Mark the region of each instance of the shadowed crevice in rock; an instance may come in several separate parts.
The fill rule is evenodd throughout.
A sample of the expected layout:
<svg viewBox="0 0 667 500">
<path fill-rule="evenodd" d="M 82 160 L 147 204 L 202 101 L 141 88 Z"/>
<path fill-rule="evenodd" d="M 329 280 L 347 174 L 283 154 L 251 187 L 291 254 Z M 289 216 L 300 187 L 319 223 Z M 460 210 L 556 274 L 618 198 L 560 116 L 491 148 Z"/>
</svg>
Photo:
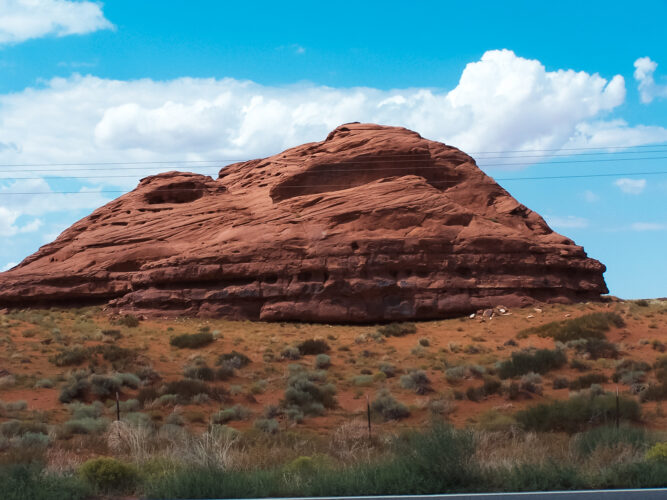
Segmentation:
<svg viewBox="0 0 667 500">
<path fill-rule="evenodd" d="M 188 315 L 206 317 L 360 323 L 449 317 L 501 304 L 509 307 L 541 302 L 568 302 L 598 299 L 607 290 L 603 278 L 604 267 L 571 240 L 552 231 L 540 216 L 520 203 L 478 168 L 473 159 L 458 149 L 425 139 L 408 129 L 367 124 L 346 124 L 332 131 L 324 141 L 290 149 L 271 157 L 223 167 L 217 179 L 193 173 L 170 172 L 143 179 L 135 190 L 94 211 L 13 269 L 0 274 L 0 306 L 18 307 L 49 304 L 78 306 L 84 303 L 108 303 L 112 310 L 164 316 Z"/>
</svg>

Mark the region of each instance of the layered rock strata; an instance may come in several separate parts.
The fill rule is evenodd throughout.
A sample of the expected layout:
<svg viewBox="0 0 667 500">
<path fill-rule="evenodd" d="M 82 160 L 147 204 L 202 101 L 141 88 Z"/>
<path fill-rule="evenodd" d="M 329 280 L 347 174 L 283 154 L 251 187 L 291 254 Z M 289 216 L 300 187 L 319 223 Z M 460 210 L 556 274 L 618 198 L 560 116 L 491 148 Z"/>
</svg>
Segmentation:
<svg viewBox="0 0 667 500">
<path fill-rule="evenodd" d="M 539 215 L 521 204 L 476 166 L 474 159 L 454 147 L 428 140 L 407 129 L 367 124 L 347 124 L 334 129 L 324 141 L 302 145 L 270 157 L 225 166 L 216 179 L 194 173 L 170 172 L 144 178 L 137 188 L 98 209 L 12 269 L 0 275 L 0 307 L 43 305 L 77 306 L 90 303 L 107 303 L 112 310 L 162 316 L 187 316 L 328 322 L 372 322 L 450 317 L 502 304 L 511 308 L 537 302 L 570 302 L 597 299 L 607 291 L 603 278 L 604 266 L 571 240 L 551 230 Z"/>
</svg>

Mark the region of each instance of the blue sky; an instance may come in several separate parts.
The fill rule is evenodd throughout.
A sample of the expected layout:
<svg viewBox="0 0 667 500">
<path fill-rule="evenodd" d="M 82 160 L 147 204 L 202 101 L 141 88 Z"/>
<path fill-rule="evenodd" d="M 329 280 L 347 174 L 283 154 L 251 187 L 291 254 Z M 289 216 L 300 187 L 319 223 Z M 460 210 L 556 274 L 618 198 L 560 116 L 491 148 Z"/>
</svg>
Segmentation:
<svg viewBox="0 0 667 500">
<path fill-rule="evenodd" d="M 554 229 L 570 237 L 609 267 L 605 276 L 612 294 L 628 298 L 667 296 L 667 203 L 667 175 L 628 175 L 667 169 L 667 44 L 664 37 L 665 1 L 643 2 L 630 8 L 626 2 L 362 2 L 352 3 L 274 2 L 164 1 L 159 3 L 115 0 L 106 3 L 60 0 L 7 0 L 0 5 L 0 164 L 11 165 L 67 163 L 245 159 L 268 155 L 303 142 L 322 139 L 331 128 L 345 121 L 373 121 L 412 128 L 425 136 L 458 146 L 472 154 L 489 174 L 497 178 L 599 174 L 619 174 L 609 177 L 559 179 L 536 181 L 499 181 L 519 200 L 544 216 Z M 23 259 L 75 221 L 114 196 L 95 192 L 131 189 L 142 175 L 170 169 L 193 170 L 213 174 L 217 169 L 174 163 L 151 169 L 110 171 L 107 167 L 2 167 L 0 183 L 0 270 Z M 523 160 L 491 159 L 480 151 L 556 149 Z M 52 191 L 85 191 L 70 196 Z M 500 163 L 528 163 L 523 165 L 490 166 Z"/>
</svg>

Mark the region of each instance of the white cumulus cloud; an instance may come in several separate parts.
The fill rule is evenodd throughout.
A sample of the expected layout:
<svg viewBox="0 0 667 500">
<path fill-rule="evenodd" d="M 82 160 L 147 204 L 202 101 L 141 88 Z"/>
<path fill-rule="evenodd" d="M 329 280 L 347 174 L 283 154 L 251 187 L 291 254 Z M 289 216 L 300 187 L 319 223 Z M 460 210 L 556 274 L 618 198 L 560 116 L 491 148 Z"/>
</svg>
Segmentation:
<svg viewBox="0 0 667 500">
<path fill-rule="evenodd" d="M 104 29 L 112 29 L 113 25 L 105 18 L 100 4 L 89 1 L 51 0 L 0 0 L 0 44 L 18 43 L 29 39 L 38 38 L 51 35 L 59 37 L 76 34 L 84 34 Z"/>
<path fill-rule="evenodd" d="M 650 103 L 655 97 L 663 98 L 667 97 L 667 84 L 660 84 L 656 83 L 653 75 L 657 67 L 657 63 L 653 61 L 648 57 L 642 57 L 637 59 L 634 63 L 635 70 L 634 77 L 638 84 L 638 89 L 640 94 L 640 98 L 643 103 Z"/>
<path fill-rule="evenodd" d="M 17 262 L 10 262 L 0 267 L 0 272 L 2 272 L 6 271 L 10 269 L 18 264 Z"/>
<path fill-rule="evenodd" d="M 646 186 L 646 179 L 638 179 L 623 178 L 616 180 L 614 184 L 625 193 L 630 194 L 637 195 L 642 193 Z"/>
</svg>

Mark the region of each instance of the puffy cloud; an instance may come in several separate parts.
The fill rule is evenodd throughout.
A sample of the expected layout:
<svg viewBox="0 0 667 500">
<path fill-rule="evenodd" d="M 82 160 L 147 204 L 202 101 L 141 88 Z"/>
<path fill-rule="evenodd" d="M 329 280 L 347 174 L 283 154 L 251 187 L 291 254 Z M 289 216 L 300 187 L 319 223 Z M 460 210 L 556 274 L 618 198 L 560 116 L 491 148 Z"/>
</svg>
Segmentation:
<svg viewBox="0 0 667 500">
<path fill-rule="evenodd" d="M 616 180 L 614 184 L 625 193 L 630 194 L 637 195 L 642 193 L 646 186 L 646 179 L 636 179 L 623 178 Z"/>
<path fill-rule="evenodd" d="M 20 227 L 16 225 L 17 220 L 21 214 L 21 212 L 17 210 L 12 210 L 2 206 L 0 206 L 0 236 L 12 236 L 18 233 L 28 233 L 37 231 L 42 226 L 42 221 L 38 219 L 35 219 L 25 225 Z"/>
<path fill-rule="evenodd" d="M 10 269 L 18 264 L 17 262 L 10 262 L 0 267 L 0 272 L 2 272 L 6 271 Z"/>
<path fill-rule="evenodd" d="M 52 0 L 1 0 L 0 5 L 0 44 L 17 43 L 30 39 L 53 35 L 59 37 L 76 34 L 84 34 L 104 29 L 110 29 L 114 27 L 104 16 L 100 4 L 88 1 Z"/>
<path fill-rule="evenodd" d="M 598 201 L 599 201 L 600 197 L 594 192 L 590 190 L 587 190 L 583 192 L 583 199 L 589 203 L 594 203 Z"/>
<path fill-rule="evenodd" d="M 638 82 L 638 89 L 640 94 L 640 98 L 643 103 L 650 103 L 655 97 L 667 97 L 667 84 L 661 85 L 656 83 L 653 75 L 657 67 L 657 63 L 653 61 L 648 57 L 642 57 L 637 59 L 634 63 L 635 70 L 634 75 L 635 80 Z"/>
<path fill-rule="evenodd" d="M 456 87 L 449 92 L 422 88 L 383 90 L 368 88 L 334 88 L 309 84 L 275 87 L 231 79 L 180 78 L 168 81 L 120 81 L 75 75 L 67 79 L 55 78 L 44 86 L 0 97 L 0 136 L 9 147 L 0 150 L 0 158 L 5 163 L 163 160 L 176 158 L 194 160 L 227 158 L 244 159 L 271 154 L 301 143 L 322 139 L 334 126 L 354 120 L 405 126 L 418 131 L 426 137 L 452 144 L 470 152 L 524 149 L 557 149 L 562 147 L 635 145 L 667 139 L 667 130 L 660 127 L 632 127 L 620 120 L 605 121 L 603 116 L 625 101 L 625 84 L 620 74 L 608 80 L 598 75 L 569 70 L 547 71 L 539 61 L 521 58 L 506 49 L 486 52 L 480 60 L 466 66 Z"/>
<path fill-rule="evenodd" d="M 589 222 L 587 219 L 581 217 L 573 216 L 545 216 L 546 219 L 549 225 L 555 228 L 560 229 L 585 228 L 589 226 Z"/>
</svg>

